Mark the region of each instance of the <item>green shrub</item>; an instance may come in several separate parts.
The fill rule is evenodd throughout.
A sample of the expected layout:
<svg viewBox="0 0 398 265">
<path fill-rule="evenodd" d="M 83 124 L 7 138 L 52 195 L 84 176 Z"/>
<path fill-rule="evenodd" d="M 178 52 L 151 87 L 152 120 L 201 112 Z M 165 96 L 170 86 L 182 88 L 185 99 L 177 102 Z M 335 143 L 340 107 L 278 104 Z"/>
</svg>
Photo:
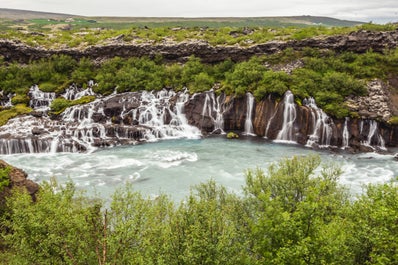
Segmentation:
<svg viewBox="0 0 398 265">
<path fill-rule="evenodd" d="M 246 183 L 242 192 L 238 195 L 217 184 L 212 180 L 194 187 L 189 196 L 177 205 L 164 194 L 154 199 L 145 197 L 128 185 L 116 191 L 109 203 L 88 199 L 78 192 L 73 184 L 57 185 L 54 181 L 42 184 L 34 203 L 29 193 L 16 189 L 7 201 L 8 210 L 0 218 L 2 246 L 0 260 L 7 264 L 269 264 L 346 264 L 350 265 L 369 264 L 397 264 L 398 236 L 398 188 L 393 182 L 367 186 L 362 193 L 355 198 L 339 183 L 340 169 L 332 165 L 322 167 L 320 156 L 296 156 L 270 165 L 267 171 L 258 169 L 246 171 Z M 0 169 L 0 180 L 7 175 L 6 170 Z"/>
<path fill-rule="evenodd" d="M 42 82 L 44 83 L 40 83 L 39 86 L 40 90 L 44 92 L 53 92 L 57 89 L 57 85 L 54 84 L 50 82 Z"/>
<path fill-rule="evenodd" d="M 18 94 L 16 95 L 11 99 L 11 103 L 14 105 L 23 104 L 28 105 L 30 100 L 28 96 L 26 94 L 20 95 L 22 94 Z"/>
<path fill-rule="evenodd" d="M 9 175 L 11 171 L 11 167 L 10 166 L 6 166 L 8 167 L 0 168 L 0 192 L 3 191 L 4 188 L 9 186 L 10 184 L 10 177 Z"/>
<path fill-rule="evenodd" d="M 57 97 L 59 98 L 54 99 L 51 104 L 50 107 L 51 113 L 56 114 L 56 115 L 62 113 L 65 109 L 71 105 L 71 101 L 66 99 L 62 97 Z"/>
<path fill-rule="evenodd" d="M 79 99 L 73 100 L 68 100 L 62 97 L 59 97 L 53 100 L 50 106 L 51 113 L 55 115 L 58 115 L 62 113 L 66 108 L 76 105 L 82 104 L 86 104 L 95 100 L 96 97 L 94 96 L 84 96 Z"/>
</svg>

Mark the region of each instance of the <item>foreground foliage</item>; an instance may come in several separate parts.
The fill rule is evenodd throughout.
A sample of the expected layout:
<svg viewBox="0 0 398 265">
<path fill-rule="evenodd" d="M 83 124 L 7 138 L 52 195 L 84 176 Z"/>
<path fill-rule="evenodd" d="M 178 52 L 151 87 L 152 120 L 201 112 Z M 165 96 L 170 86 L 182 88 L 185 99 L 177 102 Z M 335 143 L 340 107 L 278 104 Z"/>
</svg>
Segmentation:
<svg viewBox="0 0 398 265">
<path fill-rule="evenodd" d="M 17 190 L 7 202 L 8 209 L 1 222 L 5 247 L 2 264 L 394 264 L 398 262 L 398 246 L 396 217 L 398 213 L 398 188 L 393 184 L 369 186 L 364 194 L 353 200 L 337 182 L 340 170 L 332 165 L 319 170 L 320 158 L 316 156 L 287 158 L 271 166 L 267 172 L 252 170 L 247 172 L 243 196 L 238 196 L 219 186 L 213 181 L 197 186 L 185 201 L 176 206 L 165 194 L 153 199 L 144 198 L 129 186 L 115 193 L 110 204 L 106 206 L 99 201 L 89 200 L 77 193 L 74 186 L 70 183 L 63 187 L 51 183 L 43 185 L 34 203 L 26 193 Z"/>
</svg>

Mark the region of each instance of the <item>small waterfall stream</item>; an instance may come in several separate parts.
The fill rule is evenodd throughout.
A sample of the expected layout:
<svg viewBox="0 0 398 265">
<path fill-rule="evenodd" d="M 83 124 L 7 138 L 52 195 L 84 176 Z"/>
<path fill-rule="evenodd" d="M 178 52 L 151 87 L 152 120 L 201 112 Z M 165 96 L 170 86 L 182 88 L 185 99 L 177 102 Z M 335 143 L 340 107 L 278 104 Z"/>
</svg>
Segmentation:
<svg viewBox="0 0 398 265">
<path fill-rule="evenodd" d="M 373 120 L 369 120 L 369 130 L 366 141 L 362 142 L 363 145 L 375 148 L 375 147 L 384 150 L 386 150 L 385 146 L 385 142 L 383 138 L 380 134 L 379 132 L 378 125 L 377 121 Z"/>
<path fill-rule="evenodd" d="M 205 116 L 210 118 L 213 122 L 214 128 L 212 133 L 216 133 L 217 132 L 223 134 L 225 134 L 224 130 L 223 105 L 223 101 L 220 95 L 216 97 L 215 96 L 214 91 L 210 90 L 212 91 L 206 92 L 205 99 L 202 111 L 202 118 L 203 120 Z"/>
<path fill-rule="evenodd" d="M 307 141 L 306 146 L 311 147 L 315 145 L 322 147 L 329 147 L 331 143 L 331 140 L 333 132 L 333 128 L 334 124 L 332 119 L 321 109 L 316 105 L 314 98 L 309 98 L 305 100 L 304 99 L 303 104 L 311 109 L 311 112 L 313 120 L 313 132 L 309 136 Z"/>
<path fill-rule="evenodd" d="M 276 141 L 285 142 L 296 142 L 296 139 L 294 133 L 294 123 L 296 119 L 297 116 L 296 107 L 294 100 L 294 95 L 289 91 L 288 90 L 285 94 L 283 104 L 284 104 L 283 117 L 283 121 L 282 128 L 279 132 L 276 138 Z"/>
<path fill-rule="evenodd" d="M 41 91 L 37 85 L 31 87 L 28 94 L 29 94 L 30 100 L 29 104 L 31 108 L 38 110 L 42 110 L 44 111 L 48 110 L 51 103 L 55 98 L 56 94 L 52 92 L 45 92 Z"/>
<path fill-rule="evenodd" d="M 74 100 L 82 98 L 84 96 L 95 95 L 95 94 L 92 89 L 92 86 L 87 87 L 86 89 L 82 89 L 74 85 L 73 85 L 66 89 L 66 90 L 64 94 L 61 96 L 68 100 Z"/>
<path fill-rule="evenodd" d="M 251 93 L 247 93 L 246 96 L 247 107 L 246 111 L 246 115 L 244 131 L 244 135 L 255 136 L 253 127 L 252 118 L 254 103 L 254 97 Z"/>
<path fill-rule="evenodd" d="M 347 117 L 346 116 L 345 120 L 342 137 L 342 149 L 345 149 L 349 147 L 349 139 L 348 122 L 349 118 Z"/>
</svg>

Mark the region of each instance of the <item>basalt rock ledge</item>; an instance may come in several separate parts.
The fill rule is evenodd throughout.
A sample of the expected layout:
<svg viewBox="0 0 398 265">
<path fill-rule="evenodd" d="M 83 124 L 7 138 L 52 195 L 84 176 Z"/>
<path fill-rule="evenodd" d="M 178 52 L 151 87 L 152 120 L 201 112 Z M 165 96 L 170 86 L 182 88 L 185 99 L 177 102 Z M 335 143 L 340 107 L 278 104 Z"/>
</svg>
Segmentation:
<svg viewBox="0 0 398 265">
<path fill-rule="evenodd" d="M 72 48 L 68 49 L 48 49 L 41 47 L 35 47 L 29 46 L 21 42 L 9 40 L 0 40 L 0 53 L 6 61 L 16 61 L 24 63 L 57 54 L 64 54 L 69 55 L 77 59 L 84 57 L 99 61 L 117 56 L 122 58 L 147 56 L 151 57 L 161 54 L 165 60 L 174 61 L 185 61 L 189 56 L 193 55 L 199 58 L 206 63 L 215 63 L 230 59 L 234 61 L 242 61 L 256 55 L 272 54 L 288 48 L 300 50 L 306 47 L 324 49 L 334 50 L 338 52 L 343 51 L 350 51 L 358 53 L 363 53 L 370 49 L 377 52 L 381 52 L 386 49 L 394 48 L 398 46 L 398 30 L 382 32 L 377 32 L 361 30 L 345 35 L 340 35 L 325 37 L 318 37 L 301 40 L 281 41 L 272 41 L 247 47 L 218 45 L 214 46 L 204 41 L 186 41 L 177 43 L 171 42 L 167 42 L 158 44 L 148 43 L 137 44 L 126 42 L 119 42 L 102 45 L 96 45 L 81 49 Z"/>
</svg>

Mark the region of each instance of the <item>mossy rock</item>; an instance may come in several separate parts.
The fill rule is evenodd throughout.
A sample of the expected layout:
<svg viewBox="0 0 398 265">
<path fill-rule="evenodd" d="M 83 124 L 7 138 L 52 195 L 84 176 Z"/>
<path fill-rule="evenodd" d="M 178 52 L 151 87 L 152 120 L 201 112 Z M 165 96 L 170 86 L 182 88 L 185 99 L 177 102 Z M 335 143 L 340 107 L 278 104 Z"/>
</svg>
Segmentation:
<svg viewBox="0 0 398 265">
<path fill-rule="evenodd" d="M 239 135 L 233 132 L 228 132 L 226 137 L 229 139 L 238 139 L 239 137 Z"/>
</svg>

